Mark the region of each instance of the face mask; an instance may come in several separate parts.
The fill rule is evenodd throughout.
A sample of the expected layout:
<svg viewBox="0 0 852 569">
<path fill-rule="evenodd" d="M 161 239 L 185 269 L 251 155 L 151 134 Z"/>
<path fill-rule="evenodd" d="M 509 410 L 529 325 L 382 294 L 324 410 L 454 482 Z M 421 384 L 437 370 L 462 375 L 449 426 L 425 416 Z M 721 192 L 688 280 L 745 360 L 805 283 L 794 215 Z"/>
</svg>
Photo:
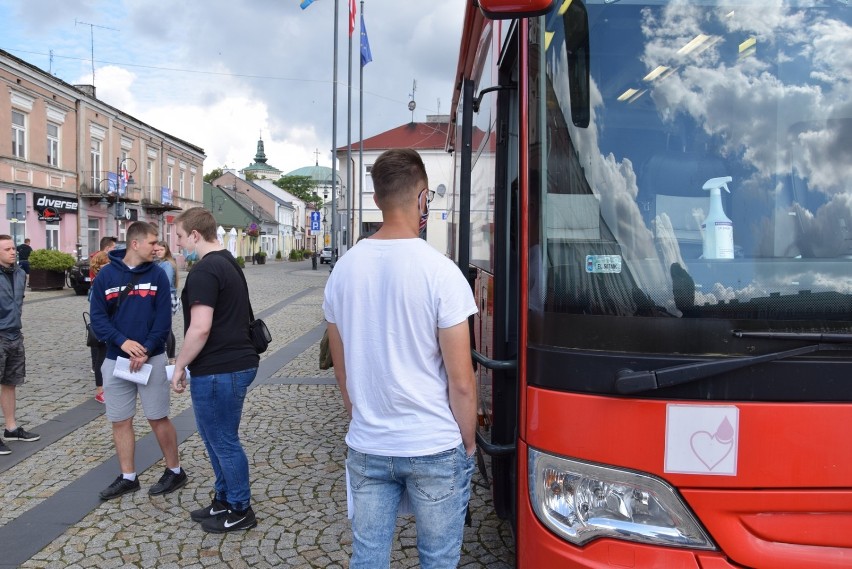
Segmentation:
<svg viewBox="0 0 852 569">
<path fill-rule="evenodd" d="M 425 212 L 421 213 L 419 224 L 419 232 L 422 233 L 425 229 L 427 224 L 429 212 L 429 203 L 430 202 L 426 201 Z"/>
</svg>

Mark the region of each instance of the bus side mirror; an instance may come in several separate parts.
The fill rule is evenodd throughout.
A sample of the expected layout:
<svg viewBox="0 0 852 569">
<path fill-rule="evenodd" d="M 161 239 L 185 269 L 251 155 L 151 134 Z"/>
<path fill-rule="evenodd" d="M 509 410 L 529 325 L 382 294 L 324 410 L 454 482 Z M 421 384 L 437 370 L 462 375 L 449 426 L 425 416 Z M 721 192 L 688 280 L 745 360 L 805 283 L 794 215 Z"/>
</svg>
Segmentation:
<svg viewBox="0 0 852 569">
<path fill-rule="evenodd" d="M 550 11 L 556 0 L 479 0 L 480 9 L 487 18 L 495 20 L 506 19 L 511 19 L 541 15 Z"/>
<path fill-rule="evenodd" d="M 571 3 L 563 16 L 566 55 L 567 55 L 572 122 L 576 127 L 587 128 L 590 122 L 589 33 L 588 14 L 584 4 L 581 0 L 576 0 Z"/>
</svg>

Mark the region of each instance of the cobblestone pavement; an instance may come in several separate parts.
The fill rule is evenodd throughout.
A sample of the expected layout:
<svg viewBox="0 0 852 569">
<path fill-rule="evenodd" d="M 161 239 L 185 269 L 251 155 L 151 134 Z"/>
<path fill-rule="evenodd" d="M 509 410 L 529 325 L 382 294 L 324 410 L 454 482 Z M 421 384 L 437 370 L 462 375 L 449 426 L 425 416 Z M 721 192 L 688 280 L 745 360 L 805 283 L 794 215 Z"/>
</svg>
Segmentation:
<svg viewBox="0 0 852 569">
<path fill-rule="evenodd" d="M 318 369 L 318 342 L 313 338 L 322 321 L 321 300 L 328 269 L 310 270 L 310 263 L 275 262 L 246 268 L 255 313 L 263 316 L 275 340 L 261 367 L 267 377 L 258 380 L 246 399 L 241 436 L 250 461 L 254 507 L 260 523 L 253 530 L 222 535 L 207 534 L 189 519 L 188 511 L 209 503 L 213 475 L 192 420 L 180 448 L 182 464 L 191 479 L 185 488 L 165 497 L 149 497 L 146 490 L 162 474 L 162 459 L 140 474 L 143 490 L 106 503 L 93 502 L 76 520 L 61 527 L 55 539 L 21 563 L 22 568 L 111 567 L 347 567 L 352 537 L 346 515 L 344 468 L 346 419 L 332 373 Z M 10 442 L 13 454 L 0 457 L 0 495 L 5 497 L 0 514 L 0 551 L 17 544 L 4 543 L 3 532 L 39 506 L 49 508 L 96 469 L 115 458 L 110 428 L 93 398 L 94 384 L 89 353 L 85 347 L 81 314 L 87 307 L 86 299 L 68 291 L 28 292 L 24 309 L 24 330 L 28 360 L 28 383 L 18 389 L 18 422 L 36 433 L 46 422 L 60 423 L 78 411 L 90 409 L 92 418 L 67 427 L 68 433 L 17 463 L 11 461 L 31 443 Z M 466 529 L 460 568 L 501 568 L 514 566 L 510 525 L 494 516 L 484 478 L 476 473 L 472 497 L 473 526 Z M 416 532 L 412 517 L 399 519 L 393 554 L 392 567 L 417 567 Z M 188 394 L 172 397 L 172 416 L 176 418 L 191 407 Z M 138 438 L 150 437 L 147 423 L 139 413 L 134 421 Z M 183 323 L 179 314 L 173 325 L 179 343 Z"/>
</svg>

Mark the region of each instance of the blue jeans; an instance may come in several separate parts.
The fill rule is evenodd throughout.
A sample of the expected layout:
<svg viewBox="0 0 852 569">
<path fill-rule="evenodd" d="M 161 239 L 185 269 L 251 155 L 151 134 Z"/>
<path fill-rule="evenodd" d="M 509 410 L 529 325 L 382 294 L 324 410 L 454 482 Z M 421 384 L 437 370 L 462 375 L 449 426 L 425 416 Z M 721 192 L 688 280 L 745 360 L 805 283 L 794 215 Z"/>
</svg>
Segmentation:
<svg viewBox="0 0 852 569">
<path fill-rule="evenodd" d="M 460 559 L 464 522 L 470 495 L 470 484 L 475 465 L 474 457 L 467 458 L 463 445 L 433 455 L 414 457 L 391 457 L 365 454 L 349 448 L 346 464 L 349 473 L 354 515 L 352 519 L 353 547 L 350 569 L 373 569 L 390 566 L 391 547 L 400 499 L 406 490 L 416 522 L 417 545 L 420 564 L 423 569 L 446 569 L 456 567 Z"/>
<path fill-rule="evenodd" d="M 250 489 L 248 460 L 239 438 L 239 426 L 244 402 L 248 388 L 256 377 L 257 367 L 237 372 L 200 376 L 191 376 L 190 383 L 191 398 L 198 430 L 208 452 L 215 476 L 214 486 L 216 499 L 230 504 L 232 510 L 246 510 L 250 505 Z"/>
</svg>

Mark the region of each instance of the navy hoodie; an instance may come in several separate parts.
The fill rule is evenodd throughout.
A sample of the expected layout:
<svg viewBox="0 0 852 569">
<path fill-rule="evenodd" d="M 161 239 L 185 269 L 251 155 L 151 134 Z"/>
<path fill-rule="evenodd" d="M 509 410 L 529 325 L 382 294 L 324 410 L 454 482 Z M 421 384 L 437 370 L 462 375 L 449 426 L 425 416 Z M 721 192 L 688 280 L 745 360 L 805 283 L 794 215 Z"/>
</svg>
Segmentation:
<svg viewBox="0 0 852 569">
<path fill-rule="evenodd" d="M 171 329 L 172 310 L 169 279 L 161 268 L 149 261 L 131 269 L 123 262 L 126 250 L 114 250 L 109 253 L 110 263 L 99 271 L 91 286 L 90 314 L 92 326 L 96 337 L 107 343 L 107 359 L 115 359 L 119 356 L 130 357 L 119 348 L 128 338 L 145 346 L 149 357 L 163 353 L 168 334 Z M 120 292 L 135 280 L 134 289 L 122 299 L 117 310 L 110 319 L 109 310 L 118 303 Z"/>
</svg>

